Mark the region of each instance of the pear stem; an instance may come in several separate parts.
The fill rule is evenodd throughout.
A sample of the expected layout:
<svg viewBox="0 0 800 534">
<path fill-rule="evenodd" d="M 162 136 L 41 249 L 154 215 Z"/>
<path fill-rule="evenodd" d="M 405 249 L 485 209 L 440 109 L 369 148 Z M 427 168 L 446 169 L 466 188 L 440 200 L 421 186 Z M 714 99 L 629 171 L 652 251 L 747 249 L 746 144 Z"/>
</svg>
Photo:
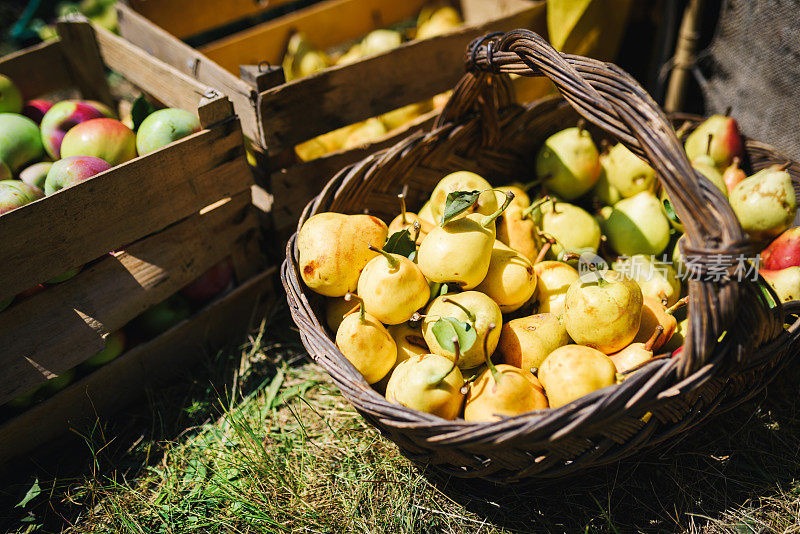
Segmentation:
<svg viewBox="0 0 800 534">
<path fill-rule="evenodd" d="M 691 127 L 691 123 L 687 121 L 686 120 L 676 131 L 676 136 L 680 141 L 683 138 Z"/>
<path fill-rule="evenodd" d="M 707 156 L 711 156 L 710 155 L 711 144 L 713 139 L 713 134 L 709 134 L 708 137 L 707 143 L 706 150 L 705 152 Z"/>
<path fill-rule="evenodd" d="M 577 122 L 576 126 L 579 132 L 582 133 L 586 128 L 586 122 L 584 118 L 580 118 Z"/>
<path fill-rule="evenodd" d="M 644 347 L 645 351 L 651 352 L 654 345 L 662 334 L 664 330 L 663 326 L 657 325 L 653 333 L 649 339 L 645 342 Z"/>
<path fill-rule="evenodd" d="M 416 219 L 412 225 L 413 234 L 412 239 L 412 240 L 415 244 L 419 238 L 421 230 L 421 223 L 417 220 Z"/>
<path fill-rule="evenodd" d="M 370 244 L 368 247 L 371 251 L 377 252 L 385 257 L 388 263 L 391 270 L 393 271 L 398 269 L 399 265 L 399 260 L 391 255 L 391 254 Z"/>
<path fill-rule="evenodd" d="M 403 225 L 407 225 L 407 213 L 405 199 L 405 194 L 400 192 L 397 196 L 400 201 L 401 207 L 401 221 Z"/>
<path fill-rule="evenodd" d="M 505 191 L 505 200 L 503 204 L 497 211 L 490 215 L 485 218 L 481 225 L 481 226 L 485 228 L 489 226 L 498 217 L 504 212 L 514 198 L 514 194 L 510 191 Z"/>
<path fill-rule="evenodd" d="M 779 171 L 784 171 L 788 169 L 791 165 L 791 163 L 790 161 L 786 161 L 786 162 L 776 167 L 776 170 Z"/>
<path fill-rule="evenodd" d="M 450 303 L 461 309 L 467 316 L 469 320 L 474 325 L 475 320 L 476 322 L 476 317 L 470 310 L 460 303 L 448 297 L 442 299 L 443 302 Z"/>
<path fill-rule="evenodd" d="M 665 313 L 672 315 L 678 310 L 687 304 L 689 297 L 687 296 L 680 299 L 672 306 L 666 309 Z"/>
<path fill-rule="evenodd" d="M 735 156 L 732 161 L 732 162 L 731 166 L 738 170 L 741 160 L 738 156 Z"/>
<path fill-rule="evenodd" d="M 552 243 L 549 239 L 542 247 L 539 252 L 535 259 L 534 264 L 535 265 L 543 261 L 546 255 L 552 246 Z"/>
<path fill-rule="evenodd" d="M 530 204 L 530 206 L 524 209 L 522 213 L 524 218 L 529 217 L 535 210 L 540 208 L 542 205 L 551 200 L 550 196 L 544 196 L 544 197 Z"/>
<path fill-rule="evenodd" d="M 488 349 L 488 339 L 491 332 L 496 326 L 494 323 L 490 323 L 487 327 L 483 342 L 483 348 L 485 360 L 487 367 L 490 371 L 496 384 L 499 382 L 499 378 L 501 374 L 492 361 Z"/>
<path fill-rule="evenodd" d="M 435 376 L 428 381 L 430 386 L 434 386 L 439 384 L 456 368 L 461 355 L 460 350 L 460 345 L 457 337 L 454 336 L 451 340 L 454 346 L 454 350 L 455 354 L 452 364 L 448 370 L 444 373 L 439 376 Z"/>
<path fill-rule="evenodd" d="M 345 301 L 349 302 L 354 299 L 358 300 L 359 308 L 360 320 L 363 324 L 366 322 L 365 315 L 365 308 L 364 303 L 362 298 L 351 292 L 348 292 L 344 297 Z"/>
<path fill-rule="evenodd" d="M 521 189 L 526 192 L 535 187 L 541 183 L 541 179 L 536 179 L 521 185 Z"/>
</svg>

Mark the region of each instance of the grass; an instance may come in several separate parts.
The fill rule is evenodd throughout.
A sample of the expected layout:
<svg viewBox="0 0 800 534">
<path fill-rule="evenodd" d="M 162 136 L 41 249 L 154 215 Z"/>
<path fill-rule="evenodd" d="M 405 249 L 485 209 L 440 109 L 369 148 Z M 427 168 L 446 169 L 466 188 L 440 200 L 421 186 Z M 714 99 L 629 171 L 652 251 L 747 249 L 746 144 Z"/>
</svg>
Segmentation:
<svg viewBox="0 0 800 534">
<path fill-rule="evenodd" d="M 737 533 L 800 532 L 800 413 L 798 409 L 798 365 L 758 400 L 715 419 L 671 447 L 583 475 L 577 479 L 509 489 L 490 487 L 475 481 L 445 480 L 412 465 L 385 439 L 363 421 L 306 355 L 284 309 L 264 321 L 242 345 L 206 358 L 204 366 L 168 389 L 150 392 L 147 403 L 82 431 L 77 445 L 65 446 L 56 459 L 24 469 L 0 486 L 0 520 L 9 532 L 253 533 L 270 532 L 726 532 Z"/>
</svg>

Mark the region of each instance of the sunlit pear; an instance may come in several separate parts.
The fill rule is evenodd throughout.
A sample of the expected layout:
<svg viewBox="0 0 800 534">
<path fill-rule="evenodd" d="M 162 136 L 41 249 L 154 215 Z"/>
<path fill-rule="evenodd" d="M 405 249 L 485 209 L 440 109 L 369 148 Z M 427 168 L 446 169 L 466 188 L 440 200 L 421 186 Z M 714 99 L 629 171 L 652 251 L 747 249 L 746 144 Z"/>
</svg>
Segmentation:
<svg viewBox="0 0 800 534">
<path fill-rule="evenodd" d="M 353 148 L 373 142 L 386 134 L 387 130 L 383 122 L 376 118 L 370 118 L 359 125 L 350 132 L 343 144 L 342 149 L 348 149 Z"/>
<path fill-rule="evenodd" d="M 537 276 L 537 287 L 535 296 L 538 301 L 538 313 L 550 313 L 559 315 L 563 313 L 566 294 L 571 284 L 580 277 L 576 269 L 565 263 L 558 261 L 542 261 L 534 265 L 534 270 Z"/>
<path fill-rule="evenodd" d="M 428 281 L 415 263 L 405 256 L 386 252 L 370 245 L 370 249 L 379 254 L 365 266 L 358 281 L 358 294 L 362 301 L 367 312 L 385 324 L 394 325 L 408 321 L 415 312 L 427 304 L 430 293 Z"/>
<path fill-rule="evenodd" d="M 517 310 L 529 301 L 535 290 L 537 279 L 531 262 L 521 254 L 501 242 L 496 240 L 493 247 L 488 271 L 482 282 L 475 289 L 484 293 L 493 299 L 500 306 L 502 313 L 509 313 Z"/>
<path fill-rule="evenodd" d="M 536 158 L 536 174 L 543 182 L 549 191 L 568 201 L 576 199 L 591 190 L 599 179 L 601 171 L 601 166 L 597 149 L 588 131 L 580 127 L 568 128 L 550 136 L 540 150 Z"/>
<path fill-rule="evenodd" d="M 502 328 L 498 346 L 498 350 L 502 357 L 504 363 L 520 368 L 525 371 L 539 368 L 544 359 L 554 350 L 571 342 L 563 323 L 557 316 L 551 313 L 541 313 L 534 315 L 514 319 L 506 323 Z"/>
<path fill-rule="evenodd" d="M 655 170 L 621 143 L 618 143 L 609 150 L 607 157 L 601 159 L 608 182 L 619 192 L 621 196 L 627 198 L 643 191 L 652 191 L 655 185 L 657 176 Z"/>
<path fill-rule="evenodd" d="M 367 263 L 378 254 L 368 247 L 382 248 L 386 241 L 388 229 L 385 223 L 376 217 L 367 215 L 349 215 L 328 212 L 315 215 L 307 220 L 298 233 L 297 244 L 299 255 L 299 270 L 305 284 L 314 291 L 326 296 L 337 297 L 356 290 L 360 273 Z"/>
<path fill-rule="evenodd" d="M 477 201 L 467 213 L 475 211 L 485 215 L 488 215 L 496 211 L 499 205 L 497 201 L 498 197 L 491 190 L 491 185 L 482 177 L 475 173 L 467 171 L 458 171 L 449 174 L 440 180 L 431 193 L 430 208 L 434 223 L 439 224 L 443 215 L 448 194 L 458 191 L 482 191 Z"/>
<path fill-rule="evenodd" d="M 638 283 L 644 296 L 658 299 L 666 306 L 671 306 L 680 299 L 681 285 L 676 272 L 670 263 L 663 261 L 658 261 L 651 256 L 638 254 L 630 257 L 621 258 L 612 264 L 614 270 L 623 273 Z"/>
<path fill-rule="evenodd" d="M 435 354 L 422 354 L 411 357 L 396 368 L 389 379 L 386 389 L 386 398 L 390 402 L 448 419 L 455 419 L 460 412 L 464 397 L 462 391 L 464 380 L 459 369 L 454 361 Z"/>
<path fill-rule="evenodd" d="M 359 372 L 370 385 L 379 381 L 390 372 L 396 361 L 397 349 L 394 341 L 384 325 L 374 317 L 365 312 L 363 302 L 360 302 L 359 311 L 346 316 L 342 321 L 336 334 L 336 345 L 345 357 Z M 353 298 L 359 298 L 349 294 Z"/>
<path fill-rule="evenodd" d="M 566 345 L 555 350 L 546 358 L 539 369 L 538 378 L 544 387 L 547 395 L 550 407 L 555 408 L 561 407 L 594 391 L 615 384 L 617 372 L 614 364 L 608 356 L 593 348 L 581 345 Z"/>
<path fill-rule="evenodd" d="M 654 346 L 658 340 L 663 334 L 663 327 L 657 325 L 649 338 L 643 343 L 632 343 L 618 352 L 610 355 L 609 356 L 619 373 L 625 373 L 652 359 L 654 352 Z"/>
</svg>

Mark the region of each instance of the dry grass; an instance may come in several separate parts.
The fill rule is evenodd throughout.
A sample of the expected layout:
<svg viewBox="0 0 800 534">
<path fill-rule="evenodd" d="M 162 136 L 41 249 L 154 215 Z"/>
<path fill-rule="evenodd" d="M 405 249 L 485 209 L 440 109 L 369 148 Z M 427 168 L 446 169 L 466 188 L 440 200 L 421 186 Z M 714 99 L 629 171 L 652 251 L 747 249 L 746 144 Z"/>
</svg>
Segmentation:
<svg viewBox="0 0 800 534">
<path fill-rule="evenodd" d="M 207 359 L 205 368 L 170 389 L 152 392 L 147 404 L 86 431 L 81 445 L 68 450 L 73 462 L 33 467 L 2 486 L 4 504 L 2 518 L 12 532 L 214 532 L 237 533 L 274 532 L 733 532 L 800 532 L 800 413 L 798 409 L 798 366 L 794 366 L 765 396 L 713 421 L 669 448 L 570 480 L 517 489 L 494 488 L 480 483 L 440 479 L 413 466 L 351 409 L 316 366 L 308 362 L 284 311 L 272 317 L 242 346 Z M 23 506 L 16 507 L 36 479 L 42 491 Z"/>
</svg>

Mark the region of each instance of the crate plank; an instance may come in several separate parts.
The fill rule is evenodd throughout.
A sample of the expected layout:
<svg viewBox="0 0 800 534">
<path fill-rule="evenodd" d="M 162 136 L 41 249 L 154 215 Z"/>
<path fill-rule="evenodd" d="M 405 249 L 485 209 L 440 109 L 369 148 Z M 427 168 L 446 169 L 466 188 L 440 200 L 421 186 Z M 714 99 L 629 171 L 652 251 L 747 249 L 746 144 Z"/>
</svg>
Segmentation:
<svg viewBox="0 0 800 534">
<path fill-rule="evenodd" d="M 250 190 L 235 196 L 228 202 L 206 213 L 196 215 L 169 228 L 126 247 L 125 251 L 105 257 L 69 281 L 48 288 L 0 313 L 0 339 L 4 340 L 0 360 L 4 378 L 0 385 L 0 404 L 73 367 L 103 348 L 103 336 L 122 327 L 141 312 L 171 295 L 231 253 L 232 244 L 249 237 L 256 225 L 254 212 L 250 209 Z"/>
<path fill-rule="evenodd" d="M 221 2 L 217 0 L 171 0 L 167 1 L 139 0 L 127 0 L 128 5 L 139 13 L 172 34 L 182 39 L 238 20 L 290 2 L 295 0 L 226 0 Z M 191 12 L 191 16 L 186 15 Z"/>
<path fill-rule="evenodd" d="M 98 369 L 49 399 L 8 421 L 0 427 L 0 464 L 6 463 L 65 433 L 71 428 L 92 423 L 98 417 L 105 417 L 144 397 L 146 388 L 160 386 L 185 374 L 205 351 L 215 351 L 238 334 L 245 334 L 255 309 L 262 308 L 274 300 L 275 268 L 271 268 L 237 287 L 230 293 L 214 301 L 188 320 L 182 322 L 160 336 L 144 344 L 133 347 L 117 359 Z"/>
<path fill-rule="evenodd" d="M 58 34 L 63 46 L 64 55 L 83 98 L 100 102 L 113 109 L 117 107 L 106 79 L 105 68 L 94 33 L 92 26 L 85 17 L 71 17 L 66 20 L 58 21 L 56 25 Z"/>
<path fill-rule="evenodd" d="M 266 145 L 272 150 L 281 150 L 316 136 L 415 102 L 421 101 L 452 88 L 463 74 L 463 69 L 453 67 L 463 63 L 464 52 L 469 42 L 491 30 L 505 31 L 519 27 L 529 27 L 540 17 L 544 4 L 535 4 L 529 9 L 481 25 L 463 28 L 452 33 L 420 41 L 409 42 L 394 50 L 348 65 L 331 68 L 311 76 L 293 81 L 260 94 L 259 113 L 267 123 L 265 127 Z M 298 121 L 296 117 L 313 117 L 313 120 Z"/>
<path fill-rule="evenodd" d="M 149 21 L 127 6 L 117 3 L 117 9 L 120 32 L 129 41 L 158 59 L 170 65 L 189 77 L 218 90 L 232 101 L 241 121 L 244 134 L 252 139 L 259 139 L 261 128 L 256 116 L 256 112 L 252 109 L 257 98 L 255 90 L 237 76 L 221 67 L 178 39 Z"/>
<path fill-rule="evenodd" d="M 266 22 L 199 48 L 207 57 L 229 71 L 236 73 L 242 64 L 257 64 L 263 61 L 276 65 L 281 64 L 288 39 L 295 32 L 304 32 L 312 43 L 320 49 L 326 49 L 362 37 L 374 29 L 389 26 L 415 17 L 428 0 L 408 0 L 400 2 L 389 0 L 328 0 L 271 21 Z"/>
<path fill-rule="evenodd" d="M 9 54 L 0 58 L 0 72 L 13 80 L 25 99 L 31 99 L 43 96 L 55 91 L 74 86 L 75 82 L 67 66 L 67 61 L 63 53 L 63 48 L 60 41 L 56 40 L 43 43 L 30 48 Z"/>
<path fill-rule="evenodd" d="M 116 167 L 79 184 L 2 215 L 0 229 L 0 242 L 9 242 L 13 235 L 14 246 L 0 247 L 0 287 L 4 296 L 13 295 L 93 259 L 124 244 L 161 229 L 224 197 L 249 189 L 252 184 L 252 178 L 243 155 L 243 140 L 237 121 L 209 130 L 204 130 L 159 150 Z"/>
</svg>

